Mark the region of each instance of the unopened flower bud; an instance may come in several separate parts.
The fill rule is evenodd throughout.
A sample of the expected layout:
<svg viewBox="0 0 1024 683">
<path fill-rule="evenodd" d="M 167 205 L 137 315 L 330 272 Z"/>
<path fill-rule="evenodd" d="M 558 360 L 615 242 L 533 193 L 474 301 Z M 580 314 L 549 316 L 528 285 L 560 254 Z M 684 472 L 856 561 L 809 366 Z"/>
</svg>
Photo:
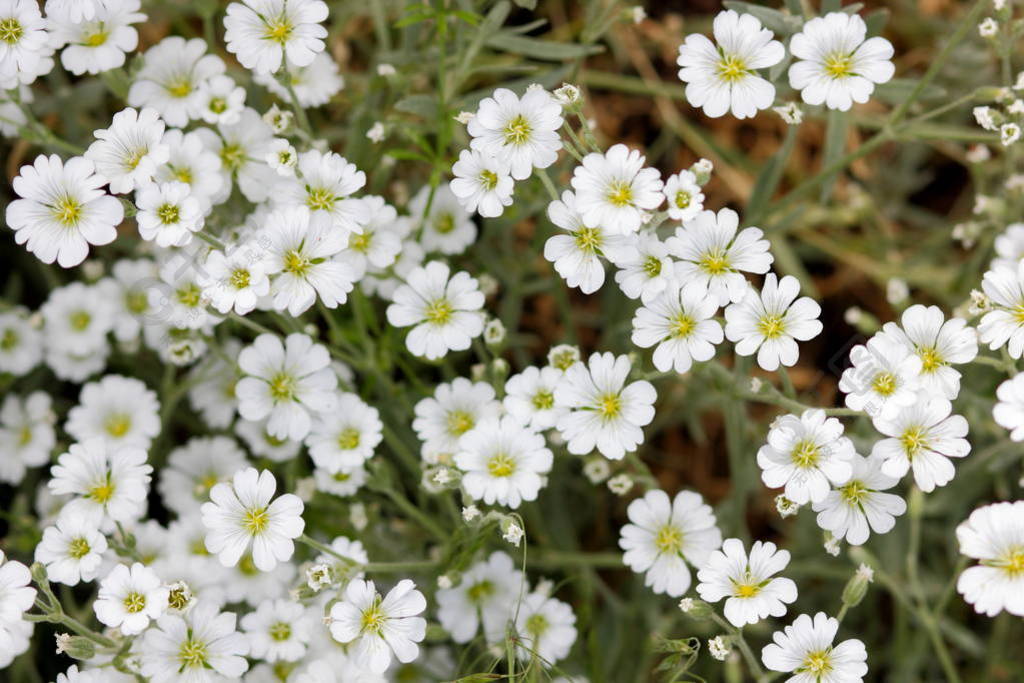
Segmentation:
<svg viewBox="0 0 1024 683">
<path fill-rule="evenodd" d="M 849 608 L 857 606 L 863 599 L 867 591 L 869 585 L 873 580 L 874 572 L 872 568 L 865 564 L 861 564 L 853 577 L 849 580 L 844 588 L 842 595 L 842 604 Z"/>
</svg>

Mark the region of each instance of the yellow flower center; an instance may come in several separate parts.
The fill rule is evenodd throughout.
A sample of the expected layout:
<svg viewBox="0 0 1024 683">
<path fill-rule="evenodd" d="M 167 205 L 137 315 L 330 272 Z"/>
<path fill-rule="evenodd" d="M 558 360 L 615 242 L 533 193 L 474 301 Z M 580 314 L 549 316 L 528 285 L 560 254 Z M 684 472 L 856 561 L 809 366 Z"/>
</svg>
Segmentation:
<svg viewBox="0 0 1024 683">
<path fill-rule="evenodd" d="M 356 428 L 348 427 L 341 432 L 338 438 L 338 445 L 341 450 L 351 450 L 357 448 L 360 443 L 360 432 Z"/>
<path fill-rule="evenodd" d="M 623 207 L 631 204 L 633 200 L 633 190 L 631 184 L 627 182 L 619 180 L 620 181 L 612 181 L 609 185 L 606 199 L 612 204 L 617 207 Z"/>
<path fill-rule="evenodd" d="M 893 394 L 897 388 L 897 380 L 894 374 L 887 371 L 883 371 L 875 375 L 871 384 L 873 390 L 882 397 L 887 397 Z"/>
<path fill-rule="evenodd" d="M 935 347 L 927 346 L 923 346 L 918 348 L 917 352 L 922 364 L 922 372 L 926 373 L 930 373 L 945 365 L 945 363 Z"/>
<path fill-rule="evenodd" d="M 84 331 L 91 324 L 91 315 L 88 311 L 80 310 L 72 313 L 69 317 L 69 324 L 72 329 L 79 332 Z"/>
<path fill-rule="evenodd" d="M 84 37 L 81 44 L 86 47 L 95 48 L 104 45 L 107 41 L 109 37 L 109 33 L 100 24 L 96 31 Z"/>
<path fill-rule="evenodd" d="M 479 179 L 485 190 L 489 191 L 494 190 L 498 183 L 498 176 L 492 171 L 484 169 L 480 174 Z"/>
<path fill-rule="evenodd" d="M 137 291 L 129 291 L 125 293 L 124 302 L 125 306 L 131 313 L 138 314 L 146 312 L 149 307 L 148 297 L 145 292 Z"/>
<path fill-rule="evenodd" d="M 767 339 L 773 339 L 781 336 L 785 330 L 785 324 L 782 316 L 777 314 L 767 314 L 758 321 L 757 326 L 759 332 Z"/>
<path fill-rule="evenodd" d="M 763 587 L 762 583 L 756 581 L 748 569 L 744 573 L 739 581 L 733 580 L 733 593 L 735 597 L 744 598 L 751 598 L 757 596 L 761 591 Z"/>
<path fill-rule="evenodd" d="M 117 438 L 121 438 L 128 432 L 131 427 L 132 423 L 131 417 L 127 414 L 121 413 L 116 413 L 108 416 L 105 421 L 104 426 L 105 431 L 111 436 Z"/>
<path fill-rule="evenodd" d="M 1001 569 L 1008 574 L 1011 579 L 1018 579 L 1024 577 L 1024 545 L 1011 548 L 1002 558 L 994 561 L 989 565 Z"/>
<path fill-rule="evenodd" d="M 351 249 L 362 252 L 366 252 L 371 244 L 372 233 L 364 229 L 364 233 L 353 233 L 350 237 L 348 247 Z"/>
<path fill-rule="evenodd" d="M 320 210 L 326 211 L 331 209 L 334 205 L 336 198 L 332 191 L 326 188 L 314 188 L 306 185 L 307 197 L 307 204 L 310 209 L 315 211 Z"/>
<path fill-rule="evenodd" d="M 124 165 L 127 170 L 135 170 L 141 161 L 148 153 L 148 148 L 143 147 L 132 150 L 124 159 Z"/>
<path fill-rule="evenodd" d="M 176 291 L 176 297 L 181 304 L 187 307 L 194 308 L 200 305 L 202 297 L 202 291 L 196 283 L 190 283 Z"/>
<path fill-rule="evenodd" d="M 451 320 L 454 310 L 452 306 L 448 300 L 441 298 L 430 303 L 425 310 L 424 315 L 426 322 L 436 325 L 445 325 Z"/>
<path fill-rule="evenodd" d="M 920 426 L 912 426 L 906 430 L 900 438 L 901 445 L 908 459 L 912 459 L 923 450 L 928 449 L 928 442 L 926 430 Z"/>
<path fill-rule="evenodd" d="M 602 240 L 600 231 L 596 228 L 582 227 L 574 233 L 575 243 L 578 249 L 584 252 L 591 253 L 596 252 L 601 246 Z"/>
<path fill-rule="evenodd" d="M 123 602 L 126 610 L 130 613 L 137 613 L 143 610 L 146 605 L 145 595 L 132 591 L 125 597 Z"/>
<path fill-rule="evenodd" d="M 0 40 L 10 45 L 16 44 L 24 34 L 24 30 L 18 20 L 14 16 L 0 20 Z"/>
<path fill-rule="evenodd" d="M 691 335 L 694 331 L 696 327 L 696 321 L 690 316 L 680 312 L 671 322 L 670 333 L 673 338 L 685 338 Z"/>
<path fill-rule="evenodd" d="M 186 167 L 177 168 L 172 166 L 170 168 L 173 178 L 179 181 L 191 185 L 193 177 L 191 169 Z"/>
<path fill-rule="evenodd" d="M 220 97 L 213 97 L 210 101 L 208 106 L 211 112 L 219 114 L 222 113 L 227 109 L 227 103 L 224 98 Z"/>
<path fill-rule="evenodd" d="M 68 546 L 68 555 L 74 559 L 81 559 L 87 555 L 88 555 L 91 550 L 90 544 L 88 542 L 85 538 L 80 537 L 72 540 L 71 541 Z"/>
<path fill-rule="evenodd" d="M 19 336 L 15 330 L 9 328 L 4 330 L 2 335 L 0 335 L 0 350 L 9 351 L 17 347 L 19 340 Z"/>
<path fill-rule="evenodd" d="M 205 642 L 194 640 L 190 635 L 182 644 L 179 650 L 178 656 L 181 666 L 180 672 L 186 669 L 198 669 L 207 667 L 208 652 Z"/>
<path fill-rule="evenodd" d="M 446 234 L 451 232 L 454 230 L 455 224 L 454 216 L 450 213 L 444 213 L 438 214 L 434 220 L 434 230 L 440 234 Z"/>
<path fill-rule="evenodd" d="M 726 251 L 717 249 L 704 253 L 699 261 L 698 266 L 706 273 L 710 275 L 720 275 L 731 270 L 731 265 Z"/>
<path fill-rule="evenodd" d="M 269 392 L 272 398 L 277 402 L 294 400 L 295 395 L 296 383 L 294 378 L 289 374 L 284 372 L 280 372 L 271 377 L 269 383 Z"/>
<path fill-rule="evenodd" d="M 1015 322 L 1019 325 L 1024 325 L 1024 302 L 1020 302 L 1012 310 L 1012 316 Z"/>
<path fill-rule="evenodd" d="M 454 436 L 459 436 L 472 429 L 475 423 L 474 417 L 467 412 L 459 410 L 449 411 L 446 420 L 446 425 L 449 435 Z"/>
<path fill-rule="evenodd" d="M 484 579 L 473 584 L 467 589 L 466 594 L 470 601 L 475 604 L 480 604 L 495 593 L 495 586 L 490 580 Z"/>
<path fill-rule="evenodd" d="M 853 60 L 851 55 L 837 53 L 829 55 L 824 59 L 824 68 L 827 74 L 833 78 L 838 79 L 844 78 L 853 75 Z"/>
<path fill-rule="evenodd" d="M 69 196 L 62 196 L 51 208 L 52 214 L 56 221 L 66 228 L 73 227 L 77 225 L 83 214 L 83 205 L 75 199 Z"/>
<path fill-rule="evenodd" d="M 230 170 L 236 170 L 242 167 L 247 158 L 245 150 L 239 144 L 225 144 L 220 151 L 220 157 L 224 166 Z"/>
<path fill-rule="evenodd" d="M 297 276 L 304 277 L 308 272 L 312 264 L 311 260 L 305 256 L 297 249 L 293 249 L 286 252 L 283 259 L 283 270 Z"/>
<path fill-rule="evenodd" d="M 490 458 L 487 463 L 487 471 L 491 476 L 501 478 L 510 476 L 515 472 L 516 466 L 515 460 L 511 457 L 504 453 L 498 453 Z"/>
<path fill-rule="evenodd" d="M 241 290 L 249 287 L 251 280 L 249 271 L 245 269 L 235 269 L 230 276 L 230 284 L 237 289 Z"/>
<path fill-rule="evenodd" d="M 850 506 L 859 506 L 863 500 L 867 497 L 869 490 L 864 486 L 862 482 L 854 480 L 839 488 L 839 492 L 842 499 Z"/>
<path fill-rule="evenodd" d="M 272 41 L 284 45 L 287 43 L 293 33 L 294 27 L 287 17 L 282 15 L 276 18 L 270 19 L 265 22 L 265 30 L 264 39 Z"/>
<path fill-rule="evenodd" d="M 734 55 L 728 55 L 722 54 L 717 65 L 719 78 L 729 83 L 735 83 L 742 79 L 748 72 L 747 66 L 741 57 Z"/>
<path fill-rule="evenodd" d="M 382 631 L 387 620 L 386 615 L 380 607 L 379 602 L 375 601 L 373 605 L 363 612 L 361 618 L 361 628 L 362 632 L 369 632 L 379 635 Z"/>
<path fill-rule="evenodd" d="M 685 209 L 690 205 L 692 198 L 690 193 L 686 191 L 680 190 L 676 192 L 674 202 L 678 209 Z"/>
<path fill-rule="evenodd" d="M 267 528 L 269 524 L 269 514 L 264 506 L 259 508 L 251 508 L 245 511 L 243 518 L 243 527 L 249 534 L 254 536 L 263 533 Z"/>
<path fill-rule="evenodd" d="M 503 131 L 504 140 L 506 145 L 521 145 L 528 141 L 531 135 L 532 128 L 529 122 L 524 116 L 520 114 L 511 119 L 506 125 Z"/>
<path fill-rule="evenodd" d="M 268 633 L 271 639 L 278 642 L 287 641 L 291 635 L 291 627 L 288 623 L 282 622 L 276 622 L 269 628 Z"/>
<path fill-rule="evenodd" d="M 24 446 L 30 443 L 32 440 L 33 433 L 31 427 L 27 426 L 22 426 L 19 432 L 18 445 L 20 446 Z"/>
<path fill-rule="evenodd" d="M 832 670 L 832 664 L 829 650 L 812 651 L 806 655 L 800 668 L 796 669 L 798 673 L 809 673 L 819 677 L 828 673 Z"/>
<path fill-rule="evenodd" d="M 528 617 L 525 623 L 526 630 L 535 640 L 540 638 L 549 628 L 550 624 L 548 620 L 543 614 L 537 613 Z"/>
<path fill-rule="evenodd" d="M 87 492 L 86 497 L 103 506 L 111 500 L 115 492 L 116 486 L 110 481 L 109 476 L 91 487 Z"/>
<path fill-rule="evenodd" d="M 343 471 L 339 471 L 333 475 L 333 479 L 339 482 L 343 482 L 347 481 L 351 478 L 351 474 Z"/>
<path fill-rule="evenodd" d="M 819 460 L 821 453 L 820 447 L 813 441 L 804 439 L 798 442 L 791 453 L 792 460 L 794 464 L 801 468 L 811 468 L 816 466 Z"/>
<path fill-rule="evenodd" d="M 532 405 L 537 410 L 550 410 L 554 405 L 554 397 L 552 392 L 545 389 L 541 389 L 532 397 Z"/>
<path fill-rule="evenodd" d="M 654 256 L 647 256 L 644 262 L 643 269 L 650 279 L 660 275 L 662 268 L 662 264 L 661 260 Z"/>
<path fill-rule="evenodd" d="M 180 209 L 178 206 L 171 204 L 163 204 L 156 211 L 158 217 L 162 223 L 166 225 L 178 223 L 180 219 Z"/>
<path fill-rule="evenodd" d="M 181 75 L 164 84 L 165 89 L 172 97 L 179 98 L 187 97 L 193 90 L 193 86 L 191 81 L 187 75 Z"/>
<path fill-rule="evenodd" d="M 660 553 L 664 553 L 675 554 L 679 552 L 682 546 L 683 538 L 683 534 L 679 528 L 670 524 L 666 524 L 659 529 L 655 537 L 654 544 Z"/>
<path fill-rule="evenodd" d="M 603 418 L 607 420 L 613 419 L 619 415 L 621 411 L 621 399 L 619 395 L 614 393 L 609 393 L 598 400 L 598 410 Z"/>
</svg>

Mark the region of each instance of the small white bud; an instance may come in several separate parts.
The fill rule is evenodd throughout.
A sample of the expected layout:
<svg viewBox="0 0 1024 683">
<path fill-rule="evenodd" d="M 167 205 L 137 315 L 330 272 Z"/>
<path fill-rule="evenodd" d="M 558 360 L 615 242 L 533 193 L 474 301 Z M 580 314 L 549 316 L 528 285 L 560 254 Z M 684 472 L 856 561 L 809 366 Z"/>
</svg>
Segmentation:
<svg viewBox="0 0 1024 683">
<path fill-rule="evenodd" d="M 578 102 L 581 96 L 580 90 L 577 86 L 567 83 L 563 83 L 562 86 L 556 89 L 553 94 L 557 101 L 564 106 L 569 106 Z"/>
<path fill-rule="evenodd" d="M 708 648 L 709 652 L 716 660 L 725 661 L 728 657 L 731 651 L 721 635 L 716 637 L 708 640 Z"/>
<path fill-rule="evenodd" d="M 453 118 L 458 122 L 462 124 L 468 124 L 474 117 L 476 113 L 466 111 L 462 111 Z"/>
<path fill-rule="evenodd" d="M 999 27 L 995 19 L 988 17 L 983 20 L 978 26 L 978 32 L 983 37 L 993 37 L 998 33 Z"/>
<path fill-rule="evenodd" d="M 383 123 L 378 121 L 373 124 L 366 134 L 366 137 L 374 143 L 380 143 L 385 137 L 385 129 Z"/>
<path fill-rule="evenodd" d="M 1019 125 L 1015 123 L 1005 123 L 1000 128 L 1000 141 L 1003 146 L 1009 146 L 1017 142 L 1021 137 L 1021 129 Z"/>
<path fill-rule="evenodd" d="M 775 499 L 776 510 L 782 518 L 787 518 L 796 515 L 799 511 L 801 506 L 783 495 L 777 495 Z"/>
<path fill-rule="evenodd" d="M 775 107 L 772 109 L 782 118 L 784 122 L 790 125 L 798 125 L 802 123 L 803 117 L 803 111 L 797 102 L 790 102 L 784 105 Z"/>
<path fill-rule="evenodd" d="M 492 346 L 501 344 L 505 340 L 506 334 L 506 328 L 500 319 L 495 318 L 489 321 L 485 326 L 483 333 L 483 337 L 486 344 Z"/>
<path fill-rule="evenodd" d="M 891 278 L 886 285 L 886 297 L 888 302 L 894 306 L 906 300 L 909 295 L 909 287 L 905 280 L 897 278 Z"/>
<path fill-rule="evenodd" d="M 983 144 L 976 144 L 969 147 L 965 155 L 965 159 L 970 163 L 976 164 L 985 162 L 991 158 L 991 152 L 987 146 Z"/>
<path fill-rule="evenodd" d="M 609 490 L 617 495 L 621 496 L 626 494 L 633 488 L 634 482 L 632 478 L 627 474 L 623 473 L 611 478 L 607 484 Z"/>
<path fill-rule="evenodd" d="M 585 462 L 583 468 L 583 473 L 592 484 L 598 484 L 606 480 L 610 474 L 610 466 L 606 459 L 599 456 L 590 459 Z"/>
<path fill-rule="evenodd" d="M 386 63 L 382 63 L 378 65 L 376 70 L 378 75 L 382 77 L 387 77 L 395 75 L 397 73 L 395 68 L 392 64 Z"/>
<path fill-rule="evenodd" d="M 461 513 L 463 518 L 466 523 L 470 522 L 480 516 L 481 512 L 475 505 L 468 505 L 470 506 L 463 507 Z"/>
</svg>

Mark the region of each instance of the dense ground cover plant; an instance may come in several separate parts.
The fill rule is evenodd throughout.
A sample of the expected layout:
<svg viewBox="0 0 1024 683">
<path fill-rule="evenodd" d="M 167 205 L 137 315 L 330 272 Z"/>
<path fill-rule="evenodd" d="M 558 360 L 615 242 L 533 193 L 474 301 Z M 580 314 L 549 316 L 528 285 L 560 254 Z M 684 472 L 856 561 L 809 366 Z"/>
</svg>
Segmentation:
<svg viewBox="0 0 1024 683">
<path fill-rule="evenodd" d="M 611 2 L 354 2 L 313 0 L 0 0 L 0 122 L 7 168 L 0 327 L 0 676 L 13 681 L 647 681 L 1010 681 L 1024 678 L 1024 502 L 1020 443 L 1024 437 L 1024 170 L 1021 163 L 1024 87 L 1021 8 L 1006 0 L 968 3 L 701 3 L 644 8 Z"/>
</svg>

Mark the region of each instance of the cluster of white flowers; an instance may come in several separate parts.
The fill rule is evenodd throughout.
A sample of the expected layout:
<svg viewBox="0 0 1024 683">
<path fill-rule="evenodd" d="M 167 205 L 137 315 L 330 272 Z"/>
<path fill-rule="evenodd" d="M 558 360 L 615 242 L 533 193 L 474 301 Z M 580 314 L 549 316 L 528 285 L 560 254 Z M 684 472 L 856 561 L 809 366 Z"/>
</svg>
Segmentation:
<svg viewBox="0 0 1024 683">
<path fill-rule="evenodd" d="M 37 620 L 56 625 L 58 652 L 78 659 L 57 681 L 293 681 L 297 683 L 404 680 L 399 666 L 439 658 L 437 680 L 462 676 L 448 648 L 452 642 L 509 667 L 556 667 L 598 622 L 545 578 L 530 576 L 536 503 L 589 486 L 626 511 L 616 553 L 595 553 L 594 567 L 628 568 L 694 619 L 711 614 L 728 633 L 706 641 L 717 661 L 751 656 L 742 628 L 796 614 L 761 651 L 762 665 L 799 683 L 864 680 L 868 653 L 860 639 L 835 642 L 843 615 L 797 613 L 797 568 L 783 542 L 747 538 L 740 508 L 712 508 L 718 494 L 678 490 L 649 470 L 640 450 L 673 417 L 663 404 L 678 384 L 698 394 L 710 377 L 726 402 L 756 401 L 780 408 L 758 448 L 737 454 L 774 494 L 782 518 L 810 507 L 832 555 L 891 531 L 914 498 L 950 484 L 971 448 L 960 367 L 979 361 L 979 343 L 1001 354 L 980 359 L 1010 376 L 996 388 L 992 416 L 1011 442 L 1024 441 L 1024 262 L 1024 224 L 1002 221 L 1020 202 L 982 195 L 960 237 L 965 245 L 996 223 L 995 254 L 965 313 L 909 302 L 911 278 L 888 281 L 898 319 L 870 329 L 848 352 L 838 386 L 846 408 L 804 405 L 787 372 L 825 328 L 807 281 L 776 242 L 769 214 L 719 205 L 712 162 L 675 163 L 666 175 L 637 148 L 596 142 L 578 86 L 496 88 L 456 118 L 466 129 L 439 136 L 429 183 L 388 185 L 339 154 L 307 120 L 346 86 L 329 38 L 324 0 L 243 0 L 199 4 L 207 40 L 173 36 L 141 41 L 142 0 L 6 0 L 0 4 L 0 132 L 69 154 L 40 154 L 16 173 L 5 222 L 46 275 L 37 310 L 2 303 L 0 321 L 0 484 L 31 489 L 4 518 L 34 540 L 22 562 L 0 554 L 0 670 L 28 650 Z M 781 41 L 754 15 L 727 9 L 713 19 L 714 40 L 689 34 L 677 53 L 686 99 L 709 116 L 747 118 L 772 107 L 793 127 L 804 120 L 800 104 L 775 98 L 783 70 L 805 105 L 846 112 L 894 77 L 893 47 L 852 10 L 790 20 Z M 1024 615 L 1024 501 L 979 506 L 956 530 L 961 554 L 978 561 L 960 575 L 955 587 L 978 613 Z M 507 283 L 478 263 L 479 216 L 498 226 L 537 214 L 529 248 L 558 291 L 565 345 L 514 329 L 530 283 L 516 282 L 514 296 L 498 298 Z M 123 102 L 84 147 L 42 134 L 28 107 L 36 80 L 69 81 L 64 72 L 102 77 Z M 1024 124 L 1023 77 L 973 114 L 991 140 L 1014 145 Z M 605 320 L 627 348 L 571 329 L 572 300 L 594 302 L 599 295 L 629 307 L 624 320 Z M 359 131 L 359 143 L 377 150 L 395 128 L 375 120 Z M 433 15 L 441 41 L 450 23 L 478 17 L 445 8 Z M 375 64 L 376 81 L 400 80 L 399 61 Z M 527 47 L 533 39 L 503 33 L 491 41 Z M 588 567 L 586 590 L 611 591 Z M 521 197 L 544 196 L 525 217 Z M 61 602 L 88 596 L 89 604 L 71 609 Z M 377 549 L 399 535 L 390 558 Z M 409 542 L 409 526 L 431 540 Z M 870 566 L 851 581 L 870 581 Z"/>
</svg>

